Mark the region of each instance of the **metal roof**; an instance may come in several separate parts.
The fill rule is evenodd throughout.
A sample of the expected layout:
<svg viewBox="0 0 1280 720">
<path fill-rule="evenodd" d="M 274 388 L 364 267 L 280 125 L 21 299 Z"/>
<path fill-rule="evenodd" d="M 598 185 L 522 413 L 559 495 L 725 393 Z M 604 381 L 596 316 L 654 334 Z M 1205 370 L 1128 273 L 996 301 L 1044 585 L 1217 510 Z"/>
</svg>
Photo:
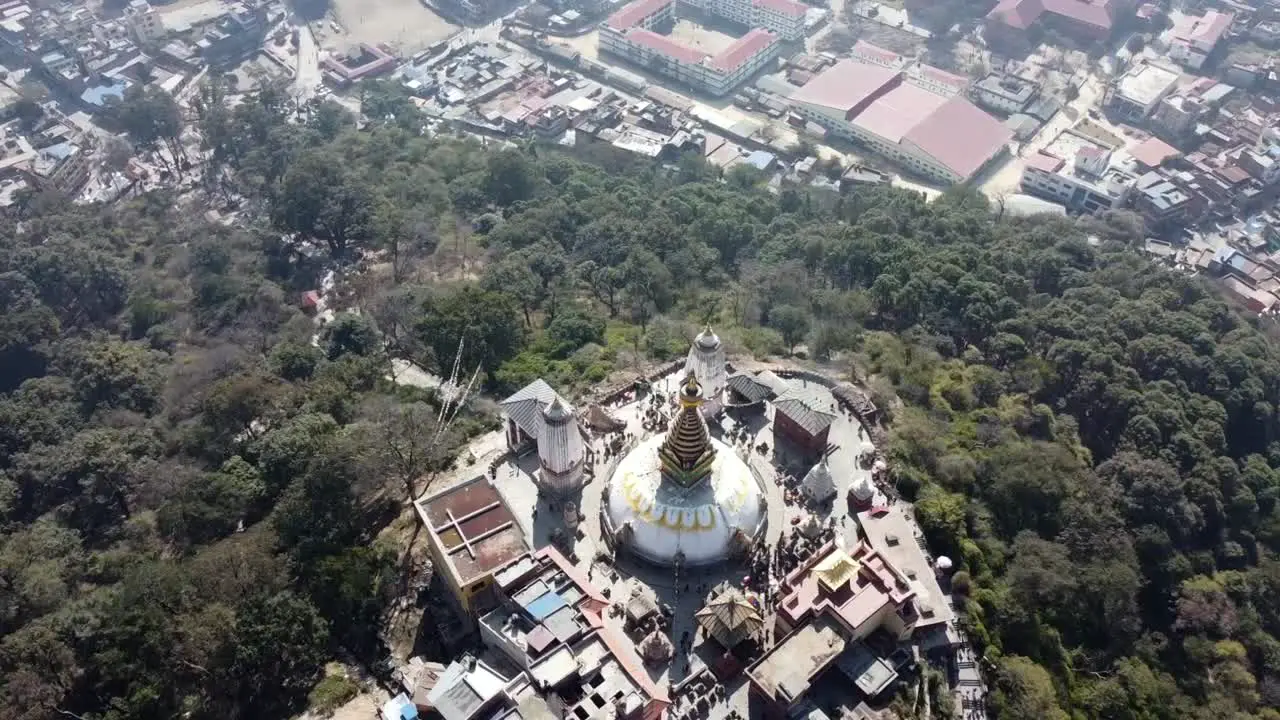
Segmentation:
<svg viewBox="0 0 1280 720">
<path fill-rule="evenodd" d="M 813 393 L 800 388 L 793 388 L 785 395 L 774 401 L 775 410 L 782 413 L 810 434 L 815 435 L 829 427 L 836 418 L 834 414 L 819 409 L 820 405 Z"/>
<path fill-rule="evenodd" d="M 565 408 L 571 411 L 571 406 L 562 398 L 543 379 L 538 378 L 500 403 L 504 413 L 524 432 L 532 438 L 537 439 L 541 434 L 543 426 L 542 410 L 556 399 L 560 399 Z"/>
<path fill-rule="evenodd" d="M 727 383 L 728 387 L 751 402 L 757 402 L 770 399 L 775 396 L 773 389 L 767 384 L 753 376 L 745 374 L 736 374 L 728 378 Z"/>
</svg>

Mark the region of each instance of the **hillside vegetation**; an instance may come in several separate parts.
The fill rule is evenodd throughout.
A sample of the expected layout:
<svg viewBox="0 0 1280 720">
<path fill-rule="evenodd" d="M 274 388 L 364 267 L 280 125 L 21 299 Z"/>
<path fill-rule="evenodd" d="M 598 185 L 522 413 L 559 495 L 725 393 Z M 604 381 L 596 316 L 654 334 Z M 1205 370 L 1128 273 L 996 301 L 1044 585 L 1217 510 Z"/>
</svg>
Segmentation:
<svg viewBox="0 0 1280 720">
<path fill-rule="evenodd" d="M 394 93 L 375 99 L 387 121 L 358 132 L 338 108 L 322 105 L 303 126 L 287 124 L 284 97 L 274 90 L 229 110 L 208 93 L 199 119 L 215 158 L 205 172 L 209 193 L 243 196 L 244 229 L 208 224 L 161 193 L 115 207 L 74 208 L 44 196 L 0 229 L 0 610 L 0 718 L 275 718 L 299 710 L 335 651 L 372 661 L 384 654 L 376 630 L 400 571 L 398 552 L 372 538 L 493 416 L 469 411 L 432 447 L 438 398 L 385 381 L 390 353 L 447 373 L 464 334 L 463 368 L 479 367 L 486 392 L 499 395 L 539 375 L 567 390 L 588 388 L 643 359 L 669 359 L 685 350 L 693 323 L 714 322 L 740 351 L 776 355 L 796 348 L 857 370 L 883 404 L 898 395 L 889 453 L 898 488 L 914 500 L 934 551 L 955 557 L 968 579 L 967 630 L 992 663 L 997 717 L 1132 720 L 1280 719 L 1280 474 L 1280 361 L 1273 343 L 1199 281 L 1152 267 L 1130 249 L 1142 230 L 1125 214 L 1083 221 L 997 218 L 980 196 L 956 190 L 929 204 L 909 192 L 873 188 L 843 196 L 785 189 L 773 195 L 746 169 L 721 178 L 695 157 L 657 166 L 603 148 L 485 147 L 471 140 L 419 137 Z M 295 308 L 333 260 L 356 263 L 349 298 L 363 313 L 339 316 L 312 345 L 313 324 Z"/>
</svg>

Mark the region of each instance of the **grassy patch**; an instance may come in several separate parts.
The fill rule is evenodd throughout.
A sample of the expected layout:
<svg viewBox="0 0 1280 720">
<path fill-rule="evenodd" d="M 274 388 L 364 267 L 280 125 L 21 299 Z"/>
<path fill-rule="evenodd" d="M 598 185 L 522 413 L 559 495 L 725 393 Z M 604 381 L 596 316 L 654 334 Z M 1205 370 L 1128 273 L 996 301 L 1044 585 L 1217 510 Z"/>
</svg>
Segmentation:
<svg viewBox="0 0 1280 720">
<path fill-rule="evenodd" d="M 313 688 L 308 697 L 310 710 L 323 716 L 327 716 L 331 714 L 337 709 L 351 700 L 359 693 L 359 687 L 357 683 L 346 676 L 343 670 L 339 667 L 331 667 L 326 670 L 326 676 Z"/>
</svg>

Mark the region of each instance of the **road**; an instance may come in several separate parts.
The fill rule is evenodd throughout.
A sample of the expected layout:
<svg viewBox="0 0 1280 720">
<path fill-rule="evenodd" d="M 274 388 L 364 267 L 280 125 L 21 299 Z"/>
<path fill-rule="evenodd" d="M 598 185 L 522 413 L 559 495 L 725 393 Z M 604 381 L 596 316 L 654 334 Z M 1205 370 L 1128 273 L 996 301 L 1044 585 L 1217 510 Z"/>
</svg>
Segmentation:
<svg viewBox="0 0 1280 720">
<path fill-rule="evenodd" d="M 979 184 L 979 189 L 991 199 L 1018 192 L 1020 181 L 1026 158 L 1045 147 L 1064 130 L 1074 126 L 1079 119 L 1087 115 L 1088 111 L 1097 107 L 1103 95 L 1103 85 L 1095 75 L 1089 75 L 1081 86 L 1079 94 L 1076 99 L 1067 104 L 1026 143 L 1020 148 L 1018 154 L 1007 158 L 1002 165 L 993 171 Z"/>
<path fill-rule="evenodd" d="M 297 26 L 298 34 L 298 47 L 297 64 L 294 87 L 294 95 L 298 102 L 306 102 L 313 98 L 321 86 L 322 80 L 319 64 L 319 51 L 310 27 L 306 24 Z"/>
</svg>

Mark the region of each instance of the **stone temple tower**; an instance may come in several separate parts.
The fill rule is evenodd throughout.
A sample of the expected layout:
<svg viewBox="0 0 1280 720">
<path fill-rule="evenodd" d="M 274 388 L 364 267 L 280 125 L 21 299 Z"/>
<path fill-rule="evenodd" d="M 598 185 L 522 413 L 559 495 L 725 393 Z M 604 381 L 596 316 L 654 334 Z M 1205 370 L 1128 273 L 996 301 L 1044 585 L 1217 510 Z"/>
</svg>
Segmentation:
<svg viewBox="0 0 1280 720">
<path fill-rule="evenodd" d="M 540 464 L 537 481 L 540 490 L 549 495 L 559 497 L 572 495 L 581 489 L 584 477 L 585 447 L 582 435 L 576 419 L 570 409 L 557 397 L 542 410 L 543 428 L 537 439 L 537 448 Z"/>
<path fill-rule="evenodd" d="M 722 407 L 722 397 L 727 381 L 725 352 L 721 340 L 708 325 L 695 339 L 688 354 L 684 370 L 685 375 L 693 374 L 697 377 L 702 389 L 703 402 L 701 410 L 705 417 L 719 413 Z"/>
</svg>

